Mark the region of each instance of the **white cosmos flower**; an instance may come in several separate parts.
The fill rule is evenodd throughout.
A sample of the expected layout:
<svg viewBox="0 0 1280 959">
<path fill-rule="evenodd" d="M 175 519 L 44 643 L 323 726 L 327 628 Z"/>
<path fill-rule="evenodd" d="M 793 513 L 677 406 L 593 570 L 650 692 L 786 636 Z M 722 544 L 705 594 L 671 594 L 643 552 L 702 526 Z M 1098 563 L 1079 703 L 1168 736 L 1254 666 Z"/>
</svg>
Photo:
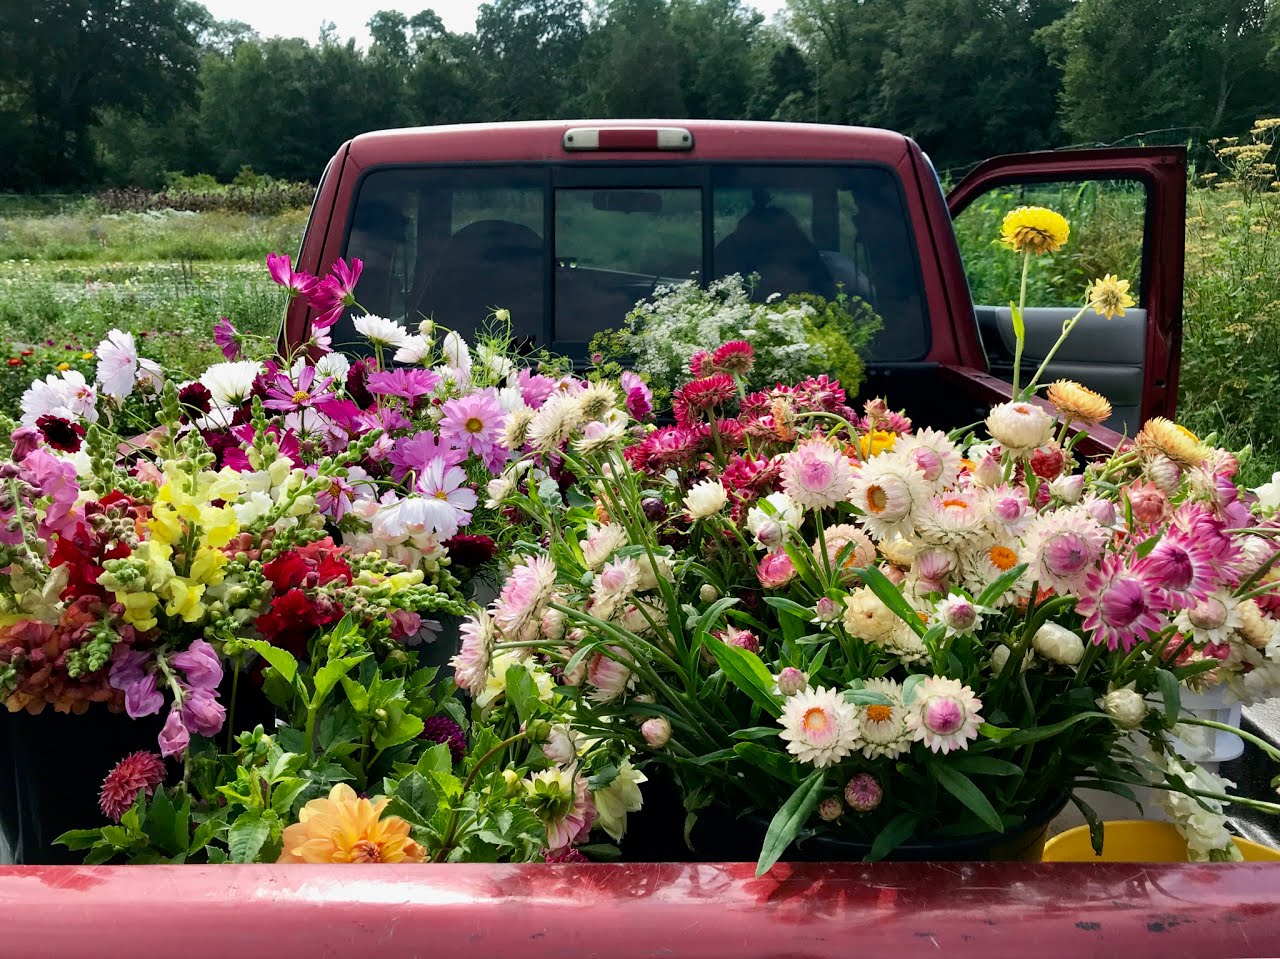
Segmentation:
<svg viewBox="0 0 1280 959">
<path fill-rule="evenodd" d="M 200 381 L 210 393 L 214 404 L 226 407 L 238 407 L 245 403 L 251 393 L 254 382 L 261 370 L 261 365 L 256 361 L 236 361 L 213 364 L 200 377 Z"/>
<path fill-rule="evenodd" d="M 406 337 L 405 341 L 397 350 L 393 358 L 396 363 L 415 364 L 423 363 L 431 354 L 433 343 L 431 339 L 421 334 L 413 334 Z"/>
<path fill-rule="evenodd" d="M 355 317 L 353 325 L 356 331 L 367 338 L 371 343 L 385 347 L 392 347 L 397 348 L 405 346 L 409 342 L 410 335 L 398 322 L 371 314 Z"/>
<path fill-rule="evenodd" d="M 328 377 L 333 379 L 340 384 L 344 382 L 350 367 L 350 362 L 344 354 L 331 352 L 321 357 L 314 365 L 316 377 L 320 379 Z M 302 357 L 297 360 L 291 370 L 291 374 L 296 378 L 308 364 L 306 358 Z"/>
<path fill-rule="evenodd" d="M 135 339 L 132 334 L 113 328 L 95 349 L 98 359 L 96 379 L 104 394 L 123 399 L 132 394 L 139 366 L 139 358 Z"/>
<path fill-rule="evenodd" d="M 1271 511 L 1280 508 L 1280 471 L 1273 473 L 1270 481 L 1251 490 L 1258 498 L 1258 502 L 1264 511 Z"/>
<path fill-rule="evenodd" d="M 444 338 L 441 348 L 446 364 L 453 372 L 455 381 L 460 386 L 465 386 L 469 384 L 472 365 L 472 358 L 468 347 L 464 339 L 456 331 L 451 331 Z"/>
<path fill-rule="evenodd" d="M 70 420 L 83 420 L 87 422 L 98 422 L 96 388 L 78 371 L 68 370 L 60 375 L 50 374 L 43 381 L 36 379 L 22 396 L 20 403 L 22 425 L 33 426 L 40 417 L 46 414 Z"/>
</svg>

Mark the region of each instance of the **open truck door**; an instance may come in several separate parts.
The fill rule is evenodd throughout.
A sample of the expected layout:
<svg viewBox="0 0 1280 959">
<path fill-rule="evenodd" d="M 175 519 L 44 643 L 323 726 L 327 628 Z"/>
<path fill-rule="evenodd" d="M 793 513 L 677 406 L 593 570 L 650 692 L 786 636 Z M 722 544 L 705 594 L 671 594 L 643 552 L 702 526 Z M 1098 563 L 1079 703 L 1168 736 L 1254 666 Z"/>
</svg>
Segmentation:
<svg viewBox="0 0 1280 959">
<path fill-rule="evenodd" d="M 1131 437 L 1149 416 L 1175 416 L 1181 343 L 1187 152 L 1181 146 L 1044 152 L 1001 156 L 982 162 L 953 189 L 947 199 L 963 257 L 979 329 L 993 375 L 1011 380 L 1014 340 L 1010 302 L 1018 301 L 1022 261 L 997 243 L 1004 213 L 1021 205 L 1045 206 L 1064 215 L 1071 223 L 1071 239 L 1061 251 L 1039 257 L 1031 264 L 1025 321 L 1024 380 L 1037 368 L 1061 332 L 1062 322 L 1079 311 L 1088 282 L 1108 272 L 1131 281 L 1136 305 L 1109 321 L 1089 310 L 1049 365 L 1044 381 L 1071 378 L 1109 397 L 1115 413 L 1106 425 Z"/>
</svg>

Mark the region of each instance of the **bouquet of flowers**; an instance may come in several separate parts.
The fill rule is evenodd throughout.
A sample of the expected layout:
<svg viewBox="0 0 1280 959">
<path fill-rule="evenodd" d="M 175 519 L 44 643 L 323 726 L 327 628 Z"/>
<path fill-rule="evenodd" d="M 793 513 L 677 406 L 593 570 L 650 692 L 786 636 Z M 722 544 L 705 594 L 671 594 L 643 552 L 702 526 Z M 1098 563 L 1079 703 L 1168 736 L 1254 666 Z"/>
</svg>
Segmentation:
<svg viewBox="0 0 1280 959">
<path fill-rule="evenodd" d="M 1044 366 L 1015 399 L 992 409 L 981 431 L 922 429 L 880 400 L 854 411 L 839 384 L 823 377 L 748 393 L 755 351 L 743 341 L 721 343 L 672 396 L 675 425 L 643 434 L 632 428 L 565 430 L 564 461 L 578 481 L 577 496 L 552 497 L 509 478 L 546 451 L 531 447 L 491 492 L 545 531 L 540 550 L 514 569 L 489 611 L 474 618 L 456 665 L 459 684 L 480 695 L 498 657 L 528 656 L 561 674 L 581 725 L 624 740 L 674 776 L 688 812 L 716 823 L 734 819 L 764 871 L 793 844 L 818 834 L 847 840 L 843 854 L 882 858 L 904 844 L 994 833 L 1022 850 L 1069 799 L 1102 835 L 1095 814 L 1073 791 L 1085 786 L 1131 797 L 1139 784 L 1170 792 L 1176 821 L 1201 859 L 1233 857 L 1221 803 L 1235 800 L 1277 813 L 1279 804 L 1228 797 L 1224 783 L 1178 756 L 1176 739 L 1190 725 L 1219 726 L 1181 713 L 1181 691 L 1224 680 L 1250 701 L 1275 694 L 1280 677 L 1276 513 L 1236 486 L 1237 460 L 1166 419 L 1155 418 L 1105 462 L 1083 463 L 1076 450 L 1085 428 L 1110 416 L 1107 400 L 1073 381 L 1049 384 L 1046 404 L 1030 399 Z M 1087 307 L 1114 314 L 1130 304 L 1124 282 L 1108 276 L 1091 285 Z"/>
<path fill-rule="evenodd" d="M 797 294 L 784 298 L 772 295 L 766 303 L 752 302 L 752 285 L 755 279 L 734 274 L 714 281 L 704 290 L 692 281 L 658 289 L 650 299 L 637 304 L 622 329 L 596 335 L 590 349 L 611 373 L 615 362 L 621 362 L 645 379 L 663 402 L 668 401 L 689 365 L 697 375 L 714 372 L 710 352 L 726 340 L 746 341 L 753 349 L 756 362 L 744 377 L 748 387 L 759 388 L 794 377 L 828 375 L 856 394 L 864 373 L 862 356 L 883 323 L 867 302 L 843 293 L 830 301 L 814 294 Z"/>
</svg>

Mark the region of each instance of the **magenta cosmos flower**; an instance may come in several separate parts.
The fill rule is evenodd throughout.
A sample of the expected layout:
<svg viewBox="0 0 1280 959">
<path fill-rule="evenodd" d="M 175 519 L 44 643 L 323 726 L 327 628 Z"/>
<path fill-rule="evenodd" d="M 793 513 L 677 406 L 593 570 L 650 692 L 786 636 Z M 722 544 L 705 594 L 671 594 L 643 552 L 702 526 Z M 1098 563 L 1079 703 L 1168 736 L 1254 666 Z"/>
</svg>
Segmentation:
<svg viewBox="0 0 1280 959">
<path fill-rule="evenodd" d="M 470 395 L 452 399 L 444 404 L 444 413 L 439 429 L 441 438 L 458 448 L 477 454 L 488 461 L 494 457 L 494 450 L 499 444 L 503 430 L 504 414 L 492 390 L 485 390 Z M 501 459 L 505 460 L 505 448 Z"/>
<path fill-rule="evenodd" d="M 227 360 L 232 361 L 237 360 L 241 351 L 238 332 L 227 316 L 223 316 L 218 319 L 213 329 L 214 342 L 219 348 Z"/>
<path fill-rule="evenodd" d="M 1099 568 L 1088 575 L 1083 596 L 1077 606 L 1077 612 L 1084 617 L 1083 628 L 1093 634 L 1093 643 L 1106 646 L 1111 650 L 1122 648 L 1127 652 L 1138 642 L 1147 640 L 1149 632 L 1161 629 L 1164 624 L 1163 612 L 1166 604 L 1159 588 L 1153 585 L 1142 575 L 1125 567 L 1120 557 L 1114 554 L 1105 558 Z"/>
<path fill-rule="evenodd" d="M 330 405 L 340 402 L 340 398 L 332 391 L 333 379 L 329 376 L 317 381 L 315 366 L 304 366 L 298 373 L 296 381 L 286 373 L 275 373 L 267 385 L 267 398 L 263 405 L 268 408 L 288 412 L 292 412 L 312 408 L 325 412 Z"/>
<path fill-rule="evenodd" d="M 310 297 L 318 282 L 316 277 L 308 273 L 294 270 L 291 263 L 291 256 L 269 253 L 267 257 L 267 264 L 270 275 L 275 282 L 288 290 L 291 299 L 300 296 Z"/>
<path fill-rule="evenodd" d="M 441 383 L 441 377 L 435 372 L 424 369 L 396 369 L 374 373 L 368 377 L 366 387 L 370 393 L 377 395 L 396 396 L 405 399 L 412 407 L 418 399 L 431 393 Z"/>
<path fill-rule="evenodd" d="M 363 263 L 359 258 L 352 258 L 350 265 L 341 257 L 334 261 L 331 273 L 315 283 L 306 294 L 311 305 L 321 315 L 312 321 L 312 327 L 324 329 L 334 324 L 346 307 L 356 303 L 354 291 L 362 271 Z"/>
<path fill-rule="evenodd" d="M 443 461 L 446 467 L 458 466 L 467 458 L 467 450 L 458 449 L 430 431 L 424 431 L 397 439 L 394 448 L 387 457 L 392 465 L 392 478 L 398 482 L 402 480 L 411 472 L 417 474 L 423 473 L 429 463 L 438 459 Z"/>
</svg>

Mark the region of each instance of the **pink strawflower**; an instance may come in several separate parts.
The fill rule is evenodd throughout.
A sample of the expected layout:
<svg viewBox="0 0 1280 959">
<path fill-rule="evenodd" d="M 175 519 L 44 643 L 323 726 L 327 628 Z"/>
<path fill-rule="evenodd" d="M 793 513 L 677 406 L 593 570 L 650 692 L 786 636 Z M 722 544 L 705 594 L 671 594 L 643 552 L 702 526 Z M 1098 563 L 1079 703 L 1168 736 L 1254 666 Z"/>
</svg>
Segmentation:
<svg viewBox="0 0 1280 959">
<path fill-rule="evenodd" d="M 722 632 L 716 634 L 716 638 L 727 645 L 735 646 L 752 653 L 758 653 L 760 649 L 760 642 L 754 633 L 748 630 L 743 630 L 730 625 Z"/>
<path fill-rule="evenodd" d="M 105 777 L 100 791 L 99 804 L 103 814 L 114 822 L 119 822 L 124 813 L 130 809 L 140 793 L 144 792 L 148 798 L 152 797 L 156 789 L 164 780 L 166 773 L 163 759 L 155 753 L 138 750 L 120 760 Z"/>
<path fill-rule="evenodd" d="M 740 376 L 744 375 L 750 371 L 754 364 L 754 351 L 750 343 L 742 340 L 728 342 L 717 348 L 712 355 L 712 365 L 716 370 Z"/>
<path fill-rule="evenodd" d="M 783 490 L 796 502 L 807 509 L 828 509 L 847 498 L 853 479 L 852 471 L 849 461 L 840 450 L 821 438 L 810 438 L 801 442 L 786 456 L 782 466 Z"/>
<path fill-rule="evenodd" d="M 475 453 L 487 459 L 493 454 L 494 447 L 499 444 L 503 432 L 504 414 L 492 390 L 485 390 L 447 401 L 443 406 L 444 415 L 439 426 L 440 437 L 460 449 Z"/>
<path fill-rule="evenodd" d="M 240 335 L 228 317 L 223 316 L 218 319 L 213 329 L 214 342 L 219 348 L 227 360 L 232 361 L 239 359 L 241 351 L 239 339 Z"/>
<path fill-rule="evenodd" d="M 967 749 L 968 742 L 977 738 L 982 718 L 980 714 L 982 704 L 970 688 L 953 679 L 935 676 L 927 678 L 916 687 L 914 698 L 907 706 L 907 726 L 915 741 L 923 742 L 931 751 L 945 754 L 957 749 Z"/>
<path fill-rule="evenodd" d="M 432 393 L 441 382 L 441 377 L 433 371 L 419 368 L 398 368 L 371 374 L 367 380 L 366 386 L 369 392 L 376 395 L 387 395 L 405 398 L 411 407 L 422 397 Z"/>
<path fill-rule="evenodd" d="M 459 631 L 461 640 L 460 651 L 449 661 L 455 670 L 455 681 L 458 687 L 475 696 L 484 690 L 487 682 L 495 637 L 492 619 L 486 611 L 481 610 L 463 621 Z"/>
<path fill-rule="evenodd" d="M 673 413 L 678 423 L 685 425 L 701 419 L 701 415 L 726 402 L 736 395 L 736 386 L 732 377 L 722 373 L 717 373 L 686 383 L 674 392 L 672 398 Z"/>
<path fill-rule="evenodd" d="M 308 273 L 294 270 L 291 263 L 291 256 L 269 253 L 266 258 L 269 272 L 274 281 L 287 289 L 291 299 L 300 296 L 310 297 L 317 284 L 317 278 Z"/>
<path fill-rule="evenodd" d="M 557 575 L 556 565 L 549 556 L 529 556 L 512 570 L 493 606 L 493 617 L 498 631 L 506 641 L 529 642 L 537 637 L 542 618 L 551 600 Z"/>
<path fill-rule="evenodd" d="M 628 667 L 603 653 L 597 653 L 589 659 L 586 679 L 593 688 L 587 698 L 598 703 L 607 703 L 616 700 L 634 681 L 634 675 Z M 624 656 L 626 652 L 617 646 L 608 647 L 608 652 L 615 656 Z"/>
<path fill-rule="evenodd" d="M 1171 606 L 1178 608 L 1189 608 L 1204 600 L 1217 585 L 1217 577 L 1213 562 L 1213 554 L 1190 535 L 1175 528 L 1162 538 L 1147 556 L 1133 564 L 1133 570 L 1162 591 Z"/>
<path fill-rule="evenodd" d="M 1062 594 L 1078 594 L 1084 587 L 1086 578 L 1096 567 L 1107 539 L 1107 533 L 1088 512 L 1078 508 L 1059 510 L 1039 516 L 1029 529 L 1025 541 L 1027 554 L 1031 561 L 1031 579 L 1039 581 L 1041 588 L 1051 588 Z"/>
<path fill-rule="evenodd" d="M 1127 653 L 1137 642 L 1147 640 L 1149 632 L 1161 630 L 1165 623 L 1162 613 L 1167 605 L 1158 589 L 1139 573 L 1125 567 L 1120 556 L 1113 554 L 1104 559 L 1099 569 L 1089 573 L 1083 594 L 1075 610 L 1084 618 L 1083 629 L 1092 632 L 1093 643 L 1106 646 L 1112 651 L 1122 647 Z"/>
<path fill-rule="evenodd" d="M 1149 482 L 1136 482 L 1121 492 L 1128 498 L 1133 517 L 1136 521 L 1145 525 L 1154 525 L 1164 519 L 1169 510 L 1169 503 L 1165 494 L 1156 484 Z"/>
<path fill-rule="evenodd" d="M 780 550 L 767 554 L 760 562 L 757 569 L 757 575 L 762 585 L 767 589 L 776 589 L 786 585 L 797 575 L 797 571 L 792 561 L 786 552 Z"/>
<path fill-rule="evenodd" d="M 695 377 L 700 377 L 712 372 L 711 368 L 712 356 L 710 352 L 705 350 L 697 350 L 691 356 L 689 362 L 689 369 L 691 374 Z"/>
<path fill-rule="evenodd" d="M 845 787 L 844 794 L 846 803 L 857 812 L 870 812 L 879 806 L 883 798 L 883 790 L 878 781 L 870 773 L 859 773 L 851 778 Z"/>
</svg>

